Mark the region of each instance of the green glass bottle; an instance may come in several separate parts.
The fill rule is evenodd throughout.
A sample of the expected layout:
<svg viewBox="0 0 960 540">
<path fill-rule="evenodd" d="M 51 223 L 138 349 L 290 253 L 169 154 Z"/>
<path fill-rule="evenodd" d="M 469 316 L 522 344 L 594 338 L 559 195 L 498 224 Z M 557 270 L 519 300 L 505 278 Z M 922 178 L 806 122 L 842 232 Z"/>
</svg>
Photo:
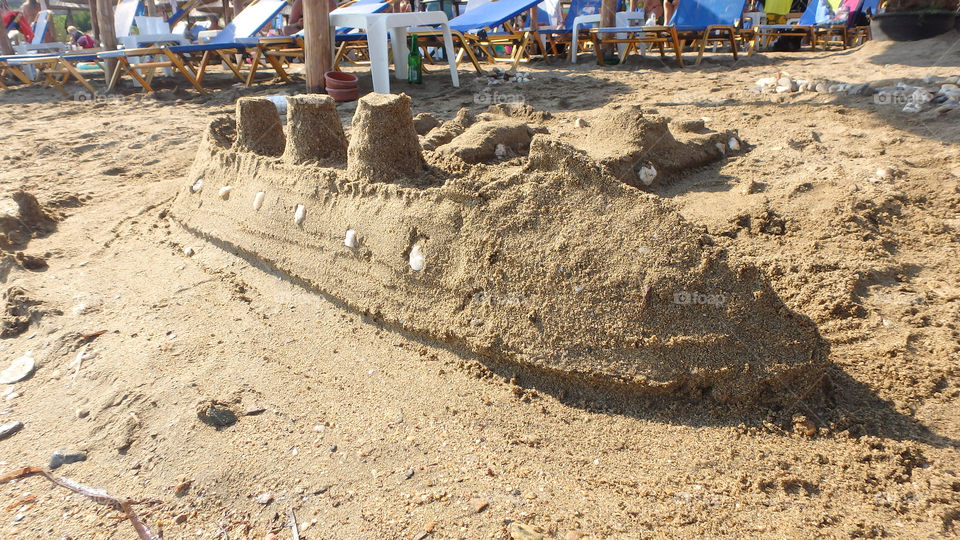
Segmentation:
<svg viewBox="0 0 960 540">
<path fill-rule="evenodd" d="M 422 84 L 422 60 L 418 45 L 418 39 L 416 34 L 411 34 L 410 47 L 408 58 L 408 83 L 415 84 Z"/>
</svg>

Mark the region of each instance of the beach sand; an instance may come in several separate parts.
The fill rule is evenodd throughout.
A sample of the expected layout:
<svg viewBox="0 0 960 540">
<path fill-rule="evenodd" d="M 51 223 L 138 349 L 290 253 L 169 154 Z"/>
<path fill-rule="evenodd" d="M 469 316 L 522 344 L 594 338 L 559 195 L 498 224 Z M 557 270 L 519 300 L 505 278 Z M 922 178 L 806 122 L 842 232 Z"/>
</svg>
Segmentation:
<svg viewBox="0 0 960 540">
<path fill-rule="evenodd" d="M 589 135 L 617 108 L 633 107 L 684 124 L 737 133 L 742 150 L 642 187 L 736 260 L 757 266 L 787 307 L 812 320 L 829 345 L 829 365 L 816 398 L 784 396 L 777 405 L 730 406 L 711 399 L 652 397 L 574 383 L 379 322 L 184 230 L 171 215 L 174 198 L 187 185 L 201 135 L 214 117 L 234 113 L 236 98 L 302 91 L 302 84 L 235 88 L 223 72 L 210 77 L 218 91 L 200 98 L 181 81 L 162 82 L 155 96 L 130 93 L 94 100 L 63 99 L 53 89 L 15 88 L 0 92 L 0 176 L 6 213 L 2 268 L 4 312 L 0 367 L 31 350 L 37 370 L 0 397 L 0 425 L 20 420 L 24 427 L 0 442 L 0 474 L 48 463 L 54 450 L 85 453 L 86 460 L 59 467 L 54 473 L 138 502 L 134 507 L 149 528 L 169 538 L 291 538 L 289 510 L 293 509 L 303 538 L 532 538 L 745 537 L 939 537 L 960 533 L 960 284 L 960 110 L 911 114 L 874 96 L 815 93 L 757 93 L 750 90 L 759 78 L 776 76 L 847 83 L 936 85 L 935 79 L 960 75 L 959 35 L 953 33 L 911 45 L 871 42 L 855 50 L 756 55 L 733 63 L 729 55 L 709 55 L 701 66 L 680 70 L 653 57 L 601 70 L 585 55 L 575 67 L 560 59 L 528 64 L 531 81 L 489 87 L 464 67 L 456 90 L 442 70 L 426 75 L 424 86 L 393 85 L 411 97 L 411 109 L 449 122 L 463 106 L 478 115 L 496 101 L 522 101 L 576 146 L 616 155 Z M 136 533 L 121 513 L 34 477 L 1 485 L 0 536 L 7 538 L 131 538 Z M 357 103 L 337 105 L 348 138 Z M 237 422 L 221 428 L 211 409 L 231 411 Z M 371 90 L 365 70 L 351 67 L 361 77 L 361 93 Z"/>
</svg>

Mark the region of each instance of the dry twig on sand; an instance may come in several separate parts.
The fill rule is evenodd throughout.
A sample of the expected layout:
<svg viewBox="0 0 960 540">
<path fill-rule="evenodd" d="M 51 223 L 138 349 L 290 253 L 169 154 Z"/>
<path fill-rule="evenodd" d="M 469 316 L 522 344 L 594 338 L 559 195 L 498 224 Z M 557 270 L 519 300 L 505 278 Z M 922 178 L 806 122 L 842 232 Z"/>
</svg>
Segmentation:
<svg viewBox="0 0 960 540">
<path fill-rule="evenodd" d="M 159 540 L 163 537 L 152 534 L 133 509 L 132 505 L 147 502 L 160 502 L 158 501 L 135 501 L 128 499 L 121 500 L 100 489 L 92 488 L 63 477 L 55 477 L 44 469 L 33 467 L 28 467 L 12 472 L 0 477 L 0 484 L 4 484 L 13 480 L 35 475 L 43 476 L 53 483 L 82 495 L 100 504 L 111 506 L 124 513 L 126 518 L 131 521 L 141 540 Z"/>
</svg>

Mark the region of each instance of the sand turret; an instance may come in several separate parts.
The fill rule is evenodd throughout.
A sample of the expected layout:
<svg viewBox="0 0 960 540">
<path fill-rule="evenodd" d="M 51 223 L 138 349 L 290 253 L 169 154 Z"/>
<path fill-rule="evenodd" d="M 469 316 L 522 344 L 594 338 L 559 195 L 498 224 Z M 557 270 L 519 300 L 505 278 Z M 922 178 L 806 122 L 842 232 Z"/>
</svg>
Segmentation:
<svg viewBox="0 0 960 540">
<path fill-rule="evenodd" d="M 348 150 L 348 175 L 374 182 L 394 182 L 398 179 L 415 177 L 424 170 L 424 159 L 413 121 L 409 97 L 404 94 L 397 95 L 383 94 L 368 94 L 359 100 L 352 124 L 352 134 Z"/>
<path fill-rule="evenodd" d="M 334 100 L 328 96 L 318 95 L 304 95 L 287 97 L 287 139 L 284 160 L 295 165 L 313 161 L 342 163 L 346 161 L 347 149 L 347 142 L 339 116 L 336 110 Z"/>
</svg>

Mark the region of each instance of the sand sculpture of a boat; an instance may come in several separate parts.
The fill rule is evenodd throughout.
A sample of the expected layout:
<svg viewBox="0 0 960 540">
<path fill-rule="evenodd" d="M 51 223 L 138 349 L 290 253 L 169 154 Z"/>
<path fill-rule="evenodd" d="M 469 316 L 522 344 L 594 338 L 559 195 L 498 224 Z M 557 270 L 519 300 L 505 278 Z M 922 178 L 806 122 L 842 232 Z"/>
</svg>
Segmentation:
<svg viewBox="0 0 960 540">
<path fill-rule="evenodd" d="M 707 395 L 724 402 L 743 402 L 772 397 L 788 386 L 802 387 L 821 375 L 827 363 L 827 347 L 812 321 L 787 309 L 756 267 L 738 264 L 658 197 L 635 188 L 645 167 L 667 171 L 684 163 L 707 163 L 735 145 L 728 133 L 710 133 L 682 143 L 669 132 L 666 121 L 628 108 L 586 138 L 599 149 L 594 156 L 522 119 L 494 113 L 477 122 L 462 114 L 421 137 L 416 133 L 408 96 L 370 94 L 359 101 L 348 142 L 332 101 L 322 96 L 297 96 L 288 99 L 286 130 L 270 99 L 240 98 L 235 117 L 215 118 L 204 135 L 191 170 L 171 209 L 173 218 L 192 232 L 269 266 L 384 323 L 491 357 L 580 381 L 606 381 L 650 394 Z M 626 145 L 617 153 L 603 147 L 604 130 L 621 129 Z"/>
</svg>

